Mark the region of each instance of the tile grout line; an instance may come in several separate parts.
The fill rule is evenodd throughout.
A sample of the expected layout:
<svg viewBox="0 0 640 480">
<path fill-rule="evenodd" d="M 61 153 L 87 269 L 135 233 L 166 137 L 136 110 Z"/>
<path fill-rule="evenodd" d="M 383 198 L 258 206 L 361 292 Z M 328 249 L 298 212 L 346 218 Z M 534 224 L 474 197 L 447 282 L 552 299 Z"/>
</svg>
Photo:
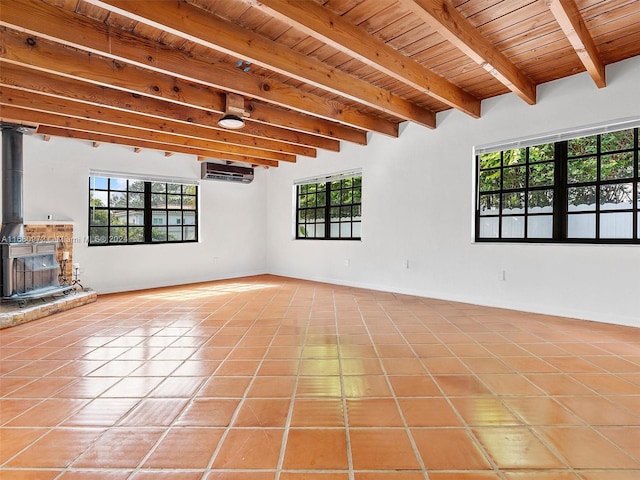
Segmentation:
<svg viewBox="0 0 640 480">
<path fill-rule="evenodd" d="M 306 339 L 309 329 L 309 325 L 313 310 L 313 301 L 306 321 L 304 332 L 304 340 L 299 352 L 297 368 L 292 393 L 290 396 L 290 402 L 285 423 L 276 469 L 274 480 L 279 480 L 283 469 L 284 460 L 293 413 L 295 406 L 296 395 L 302 368 L 302 364 L 304 357 L 304 352 L 306 345 Z M 301 290 L 298 288 L 292 297 L 287 309 L 288 310 L 291 306 L 296 294 Z M 315 287 L 313 297 L 315 298 Z"/>
</svg>

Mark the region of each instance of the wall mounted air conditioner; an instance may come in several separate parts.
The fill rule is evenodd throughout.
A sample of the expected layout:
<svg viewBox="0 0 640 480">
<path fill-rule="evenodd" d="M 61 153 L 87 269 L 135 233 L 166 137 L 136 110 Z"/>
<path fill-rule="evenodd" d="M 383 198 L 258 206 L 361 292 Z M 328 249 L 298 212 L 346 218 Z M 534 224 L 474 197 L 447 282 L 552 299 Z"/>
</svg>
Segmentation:
<svg viewBox="0 0 640 480">
<path fill-rule="evenodd" d="M 250 167 L 242 167 L 233 165 L 221 164 L 209 162 L 203 162 L 201 165 L 201 179 L 216 180 L 240 183 L 251 183 L 254 177 L 254 169 Z"/>
</svg>

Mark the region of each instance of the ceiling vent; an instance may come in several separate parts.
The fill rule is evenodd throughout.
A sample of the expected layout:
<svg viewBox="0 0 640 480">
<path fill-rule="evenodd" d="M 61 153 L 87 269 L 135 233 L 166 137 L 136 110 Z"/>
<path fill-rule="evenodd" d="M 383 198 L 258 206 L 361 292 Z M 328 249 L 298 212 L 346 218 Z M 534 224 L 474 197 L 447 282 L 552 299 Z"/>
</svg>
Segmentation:
<svg viewBox="0 0 640 480">
<path fill-rule="evenodd" d="M 233 165 L 221 164 L 209 162 L 203 162 L 201 165 L 201 179 L 214 180 L 248 184 L 252 182 L 254 177 L 254 169 L 250 167 L 242 167 Z"/>
</svg>

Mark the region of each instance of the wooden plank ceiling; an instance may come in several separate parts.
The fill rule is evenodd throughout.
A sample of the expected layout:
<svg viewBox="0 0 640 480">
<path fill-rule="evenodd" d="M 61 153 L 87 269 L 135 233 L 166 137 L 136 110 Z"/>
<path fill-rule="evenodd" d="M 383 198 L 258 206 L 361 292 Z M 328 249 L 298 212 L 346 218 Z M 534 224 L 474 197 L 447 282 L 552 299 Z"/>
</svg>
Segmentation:
<svg viewBox="0 0 640 480">
<path fill-rule="evenodd" d="M 368 131 L 397 137 L 400 122 L 411 121 L 430 129 L 436 127 L 436 112 L 454 108 L 474 118 L 482 116 L 482 100 L 511 91 L 531 106 L 536 103 L 536 85 L 585 71 L 592 76 L 595 88 L 606 88 L 605 65 L 640 54 L 640 0 L 0 0 L 0 115 L 1 121 L 36 126 L 41 135 L 70 137 L 92 142 L 96 147 L 107 142 L 145 149 L 192 154 L 196 158 L 275 167 L 281 162 L 295 162 L 298 156 L 315 157 L 319 149 L 339 152 L 341 141 L 366 145 Z M 223 128 L 216 123 L 240 95 L 236 111 L 245 117 L 245 127 L 237 131 Z"/>
</svg>

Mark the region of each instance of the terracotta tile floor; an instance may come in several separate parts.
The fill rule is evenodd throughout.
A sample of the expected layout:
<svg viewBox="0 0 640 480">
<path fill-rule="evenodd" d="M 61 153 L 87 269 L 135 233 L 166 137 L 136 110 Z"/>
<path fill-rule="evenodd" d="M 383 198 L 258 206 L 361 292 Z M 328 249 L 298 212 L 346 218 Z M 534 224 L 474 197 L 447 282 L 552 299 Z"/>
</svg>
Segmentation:
<svg viewBox="0 0 640 480">
<path fill-rule="evenodd" d="M 94 304 L 0 331 L 0 479 L 16 480 L 199 480 L 640 480 L 640 329 L 636 329 L 268 276 L 256 277 L 100 297 Z"/>
</svg>

